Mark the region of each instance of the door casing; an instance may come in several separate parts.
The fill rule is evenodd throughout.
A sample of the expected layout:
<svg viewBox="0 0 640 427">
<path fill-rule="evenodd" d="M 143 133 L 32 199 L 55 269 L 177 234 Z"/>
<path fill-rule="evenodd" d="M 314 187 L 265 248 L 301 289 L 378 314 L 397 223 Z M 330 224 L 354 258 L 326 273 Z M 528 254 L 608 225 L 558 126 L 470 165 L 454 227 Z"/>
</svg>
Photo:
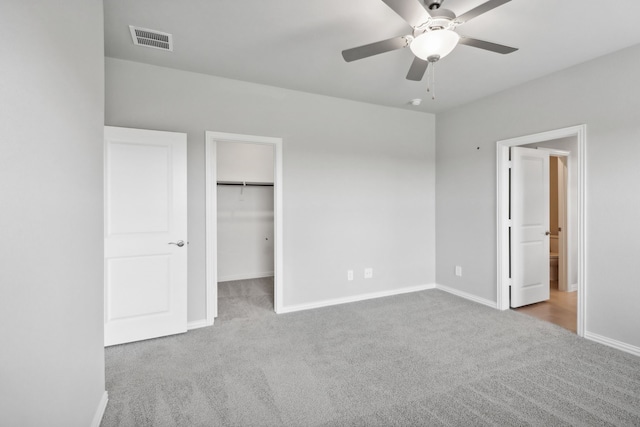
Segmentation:
<svg viewBox="0 0 640 427">
<path fill-rule="evenodd" d="M 283 169 L 282 165 L 283 153 L 282 146 L 283 142 L 282 138 L 205 131 L 206 201 L 206 325 L 212 325 L 217 314 L 217 185 L 216 162 L 216 142 L 238 142 L 273 145 L 274 151 L 274 271 L 274 311 L 278 313 L 282 310 L 284 300 L 283 291 L 284 286 L 283 277 L 284 270 L 283 231 Z"/>
<path fill-rule="evenodd" d="M 584 336 L 587 320 L 586 304 L 587 294 L 586 246 L 586 125 L 580 125 L 497 141 L 497 228 L 497 308 L 501 310 L 508 310 L 510 305 L 509 296 L 510 285 L 509 264 L 509 229 L 510 225 L 509 214 L 509 151 L 510 147 L 530 144 L 570 137 L 576 137 L 577 141 L 576 165 L 577 171 L 577 225 L 576 230 L 578 243 L 577 254 L 577 279 L 578 283 L 577 322 L 577 335 Z"/>
</svg>

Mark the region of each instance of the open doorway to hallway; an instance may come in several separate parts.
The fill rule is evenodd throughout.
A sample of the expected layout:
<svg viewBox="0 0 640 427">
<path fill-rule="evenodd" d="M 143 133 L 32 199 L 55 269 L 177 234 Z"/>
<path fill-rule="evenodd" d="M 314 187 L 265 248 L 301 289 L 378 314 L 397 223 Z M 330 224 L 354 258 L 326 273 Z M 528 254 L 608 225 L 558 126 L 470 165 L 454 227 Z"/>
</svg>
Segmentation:
<svg viewBox="0 0 640 427">
<path fill-rule="evenodd" d="M 498 199 L 497 214 L 498 260 L 497 307 L 502 310 L 523 306 L 523 310 L 576 332 L 580 336 L 584 335 L 586 311 L 585 242 L 585 160 L 586 126 L 582 125 L 499 141 L 497 147 L 497 177 Z M 546 205 L 548 196 L 540 197 L 549 190 L 549 183 L 542 179 L 548 172 L 550 156 L 566 157 L 568 169 L 566 183 L 567 189 L 565 217 L 565 225 L 552 225 L 544 213 L 550 209 Z M 558 253 L 558 278 L 549 273 L 556 267 L 551 264 L 554 252 Z M 553 232 L 558 236 L 556 242 L 562 242 L 560 227 L 564 235 L 564 243 L 552 247 L 550 236 Z M 513 147 L 518 147 L 515 160 L 510 156 Z M 528 188 L 535 190 L 535 197 L 523 196 L 529 192 Z M 536 175 L 537 183 L 525 184 Z M 512 195 L 512 178 L 516 184 Z"/>
</svg>

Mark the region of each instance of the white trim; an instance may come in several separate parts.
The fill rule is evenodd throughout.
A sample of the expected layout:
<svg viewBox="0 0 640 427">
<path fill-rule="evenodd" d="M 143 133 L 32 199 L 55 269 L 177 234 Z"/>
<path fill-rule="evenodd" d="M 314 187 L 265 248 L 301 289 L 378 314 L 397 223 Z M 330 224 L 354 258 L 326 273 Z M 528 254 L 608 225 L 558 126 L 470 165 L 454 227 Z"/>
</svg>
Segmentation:
<svg viewBox="0 0 640 427">
<path fill-rule="evenodd" d="M 201 320 L 189 322 L 187 324 L 187 330 L 192 330 L 210 326 L 214 323 L 209 323 L 207 319 L 203 319 Z"/>
<path fill-rule="evenodd" d="M 205 149 L 205 171 L 206 175 L 205 180 L 205 215 L 206 219 L 205 230 L 205 268 L 206 290 L 205 306 L 206 320 L 207 324 L 212 325 L 217 314 L 217 226 L 217 218 L 213 213 L 217 212 L 217 174 L 216 151 L 217 147 L 215 141 L 209 141 L 209 136 L 206 132 Z"/>
<path fill-rule="evenodd" d="M 99 403 L 96 409 L 94 416 L 90 425 L 92 427 L 99 427 L 107 407 L 108 399 L 108 392 L 104 391 Z"/>
<path fill-rule="evenodd" d="M 586 264 L 587 244 L 587 224 L 586 199 L 587 191 L 586 154 L 587 146 L 586 125 L 581 125 L 577 132 L 578 151 L 577 168 L 578 175 L 577 180 L 578 193 L 577 202 L 578 253 L 577 268 L 577 300 L 577 309 L 578 313 L 577 326 L 577 335 L 583 336 L 587 329 L 587 296 L 588 292 L 587 288 L 588 284 Z"/>
<path fill-rule="evenodd" d="M 217 205 L 216 150 L 218 141 L 264 144 L 272 144 L 274 148 L 274 270 L 274 310 L 278 314 L 283 306 L 284 274 L 284 255 L 283 244 L 284 240 L 283 223 L 283 138 L 258 136 L 205 131 L 206 203 L 206 320 L 209 325 L 213 324 L 214 319 L 217 315 L 217 262 L 216 258 L 217 250 L 217 223 L 216 219 Z"/>
<path fill-rule="evenodd" d="M 455 289 L 444 285 L 436 284 L 436 288 L 443 291 L 465 299 L 487 306 L 495 309 L 497 306 L 496 302 L 476 296 L 472 294 Z"/>
<path fill-rule="evenodd" d="M 640 347 L 635 346 L 613 339 L 600 335 L 586 331 L 583 338 L 605 345 L 640 357 Z"/>
<path fill-rule="evenodd" d="M 568 286 L 568 292 L 574 292 L 578 290 L 578 285 L 577 283 L 573 283 Z"/>
<path fill-rule="evenodd" d="M 571 166 L 577 168 L 578 181 L 577 186 L 577 229 L 578 239 L 577 274 L 578 278 L 577 289 L 578 293 L 577 316 L 577 332 L 578 336 L 584 336 L 587 323 L 587 291 L 586 248 L 587 244 L 586 233 L 586 124 L 498 141 L 497 144 L 497 300 L 496 305 L 498 309 L 503 310 L 509 309 L 509 290 L 510 280 L 508 276 L 509 267 L 508 238 L 508 229 L 506 225 L 508 220 L 508 185 L 509 147 L 517 146 L 575 136 L 577 140 L 577 164 Z"/>
<path fill-rule="evenodd" d="M 502 231 L 503 224 L 507 227 L 511 227 L 511 221 L 509 218 L 509 170 L 511 167 L 511 162 L 509 159 L 509 147 L 502 147 L 498 142 L 497 153 L 497 172 L 496 176 L 497 182 L 497 191 L 496 195 L 497 205 L 497 238 L 496 242 L 497 252 L 497 294 L 496 307 L 500 310 L 508 310 L 510 305 L 509 296 L 510 296 L 509 289 L 511 285 L 511 280 L 509 276 L 509 234 Z"/>
<path fill-rule="evenodd" d="M 274 277 L 274 270 L 269 272 L 262 272 L 256 273 L 240 274 L 224 276 L 218 276 L 217 283 L 229 281 L 245 280 L 262 278 L 269 277 Z"/>
<path fill-rule="evenodd" d="M 375 292 L 366 294 L 361 294 L 353 296 L 326 300 L 310 303 L 293 305 L 282 307 L 278 313 L 288 313 L 313 309 L 348 303 L 357 302 L 372 299 L 422 291 L 436 288 L 436 284 L 428 284 L 426 285 L 422 285 L 407 287 L 386 291 Z"/>
<path fill-rule="evenodd" d="M 274 279 L 274 310 L 277 314 L 284 304 L 284 250 L 283 246 L 284 242 L 284 225 L 283 216 L 284 212 L 283 205 L 283 140 L 279 138 L 273 142 L 275 150 L 274 157 L 274 169 L 275 175 L 274 179 L 275 183 L 274 186 L 275 210 L 274 214 L 275 218 L 275 258 L 274 262 L 275 266 Z"/>
</svg>

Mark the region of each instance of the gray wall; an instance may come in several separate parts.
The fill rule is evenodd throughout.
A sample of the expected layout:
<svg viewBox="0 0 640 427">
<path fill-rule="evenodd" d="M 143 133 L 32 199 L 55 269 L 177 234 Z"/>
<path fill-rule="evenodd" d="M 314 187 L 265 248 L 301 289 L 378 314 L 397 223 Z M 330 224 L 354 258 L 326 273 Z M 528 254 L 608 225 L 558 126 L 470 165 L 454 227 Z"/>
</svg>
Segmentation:
<svg viewBox="0 0 640 427">
<path fill-rule="evenodd" d="M 217 266 L 219 282 L 273 276 L 274 272 L 274 190 L 273 186 L 235 186 L 218 185 L 217 190 Z"/>
<path fill-rule="evenodd" d="M 640 273 L 640 264 L 637 259 L 640 249 L 640 194 L 635 187 L 639 181 L 640 135 L 640 85 L 636 82 L 640 71 L 640 45 L 624 50 L 563 71 L 442 114 L 437 115 L 437 214 L 437 282 L 489 300 L 496 301 L 496 141 L 585 123 L 588 127 L 587 132 L 587 331 L 640 347 L 640 334 L 637 327 L 640 322 L 640 288 L 637 284 Z M 453 265 L 463 265 L 464 277 L 455 277 Z"/>
<path fill-rule="evenodd" d="M 102 137 L 103 131 L 104 79 L 102 2 L 97 0 L 71 0 L 63 2 L 10 0 L 0 2 L 0 86 L 0 193 L 3 199 L 0 214 L 0 393 L 0 424 L 8 426 L 46 426 L 85 427 L 90 425 L 105 390 L 103 335 Z"/>
<path fill-rule="evenodd" d="M 284 138 L 284 305 L 289 306 L 431 283 L 435 281 L 435 173 L 434 169 L 435 119 L 433 115 L 343 100 L 108 58 L 106 62 L 106 125 L 187 132 L 188 136 L 189 258 L 189 322 L 205 318 L 205 205 L 204 134 L 206 130 Z M 374 268 L 374 278 L 365 281 L 362 277 L 365 266 Z M 346 282 L 348 268 L 356 269 L 356 281 Z"/>
<path fill-rule="evenodd" d="M 217 185 L 217 254 L 211 255 L 217 258 L 217 266 L 218 282 L 273 276 L 274 272 L 274 186 L 239 186 Z M 216 175 L 218 182 L 247 182 L 274 183 L 274 149 L 272 145 L 217 141 L 216 146 Z"/>
<path fill-rule="evenodd" d="M 266 144 L 216 141 L 216 177 L 218 181 L 239 182 L 270 183 L 274 183 L 274 149 L 273 144 Z"/>
</svg>

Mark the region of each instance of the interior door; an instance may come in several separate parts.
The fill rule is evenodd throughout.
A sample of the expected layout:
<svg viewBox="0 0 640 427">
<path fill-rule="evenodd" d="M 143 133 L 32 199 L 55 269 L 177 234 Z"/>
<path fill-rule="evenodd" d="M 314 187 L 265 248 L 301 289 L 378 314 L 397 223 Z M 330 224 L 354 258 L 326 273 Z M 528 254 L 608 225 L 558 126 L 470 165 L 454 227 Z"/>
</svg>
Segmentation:
<svg viewBox="0 0 640 427">
<path fill-rule="evenodd" d="M 105 266 L 105 345 L 107 346 L 185 332 L 187 328 L 187 225 L 186 134 L 113 127 L 105 127 Z"/>
<path fill-rule="evenodd" d="M 515 308 L 549 299 L 549 200 L 550 196 L 549 179 L 549 155 L 546 151 L 519 147 L 511 147 L 511 217 L 512 221 L 511 234 L 511 307 Z"/>
</svg>

